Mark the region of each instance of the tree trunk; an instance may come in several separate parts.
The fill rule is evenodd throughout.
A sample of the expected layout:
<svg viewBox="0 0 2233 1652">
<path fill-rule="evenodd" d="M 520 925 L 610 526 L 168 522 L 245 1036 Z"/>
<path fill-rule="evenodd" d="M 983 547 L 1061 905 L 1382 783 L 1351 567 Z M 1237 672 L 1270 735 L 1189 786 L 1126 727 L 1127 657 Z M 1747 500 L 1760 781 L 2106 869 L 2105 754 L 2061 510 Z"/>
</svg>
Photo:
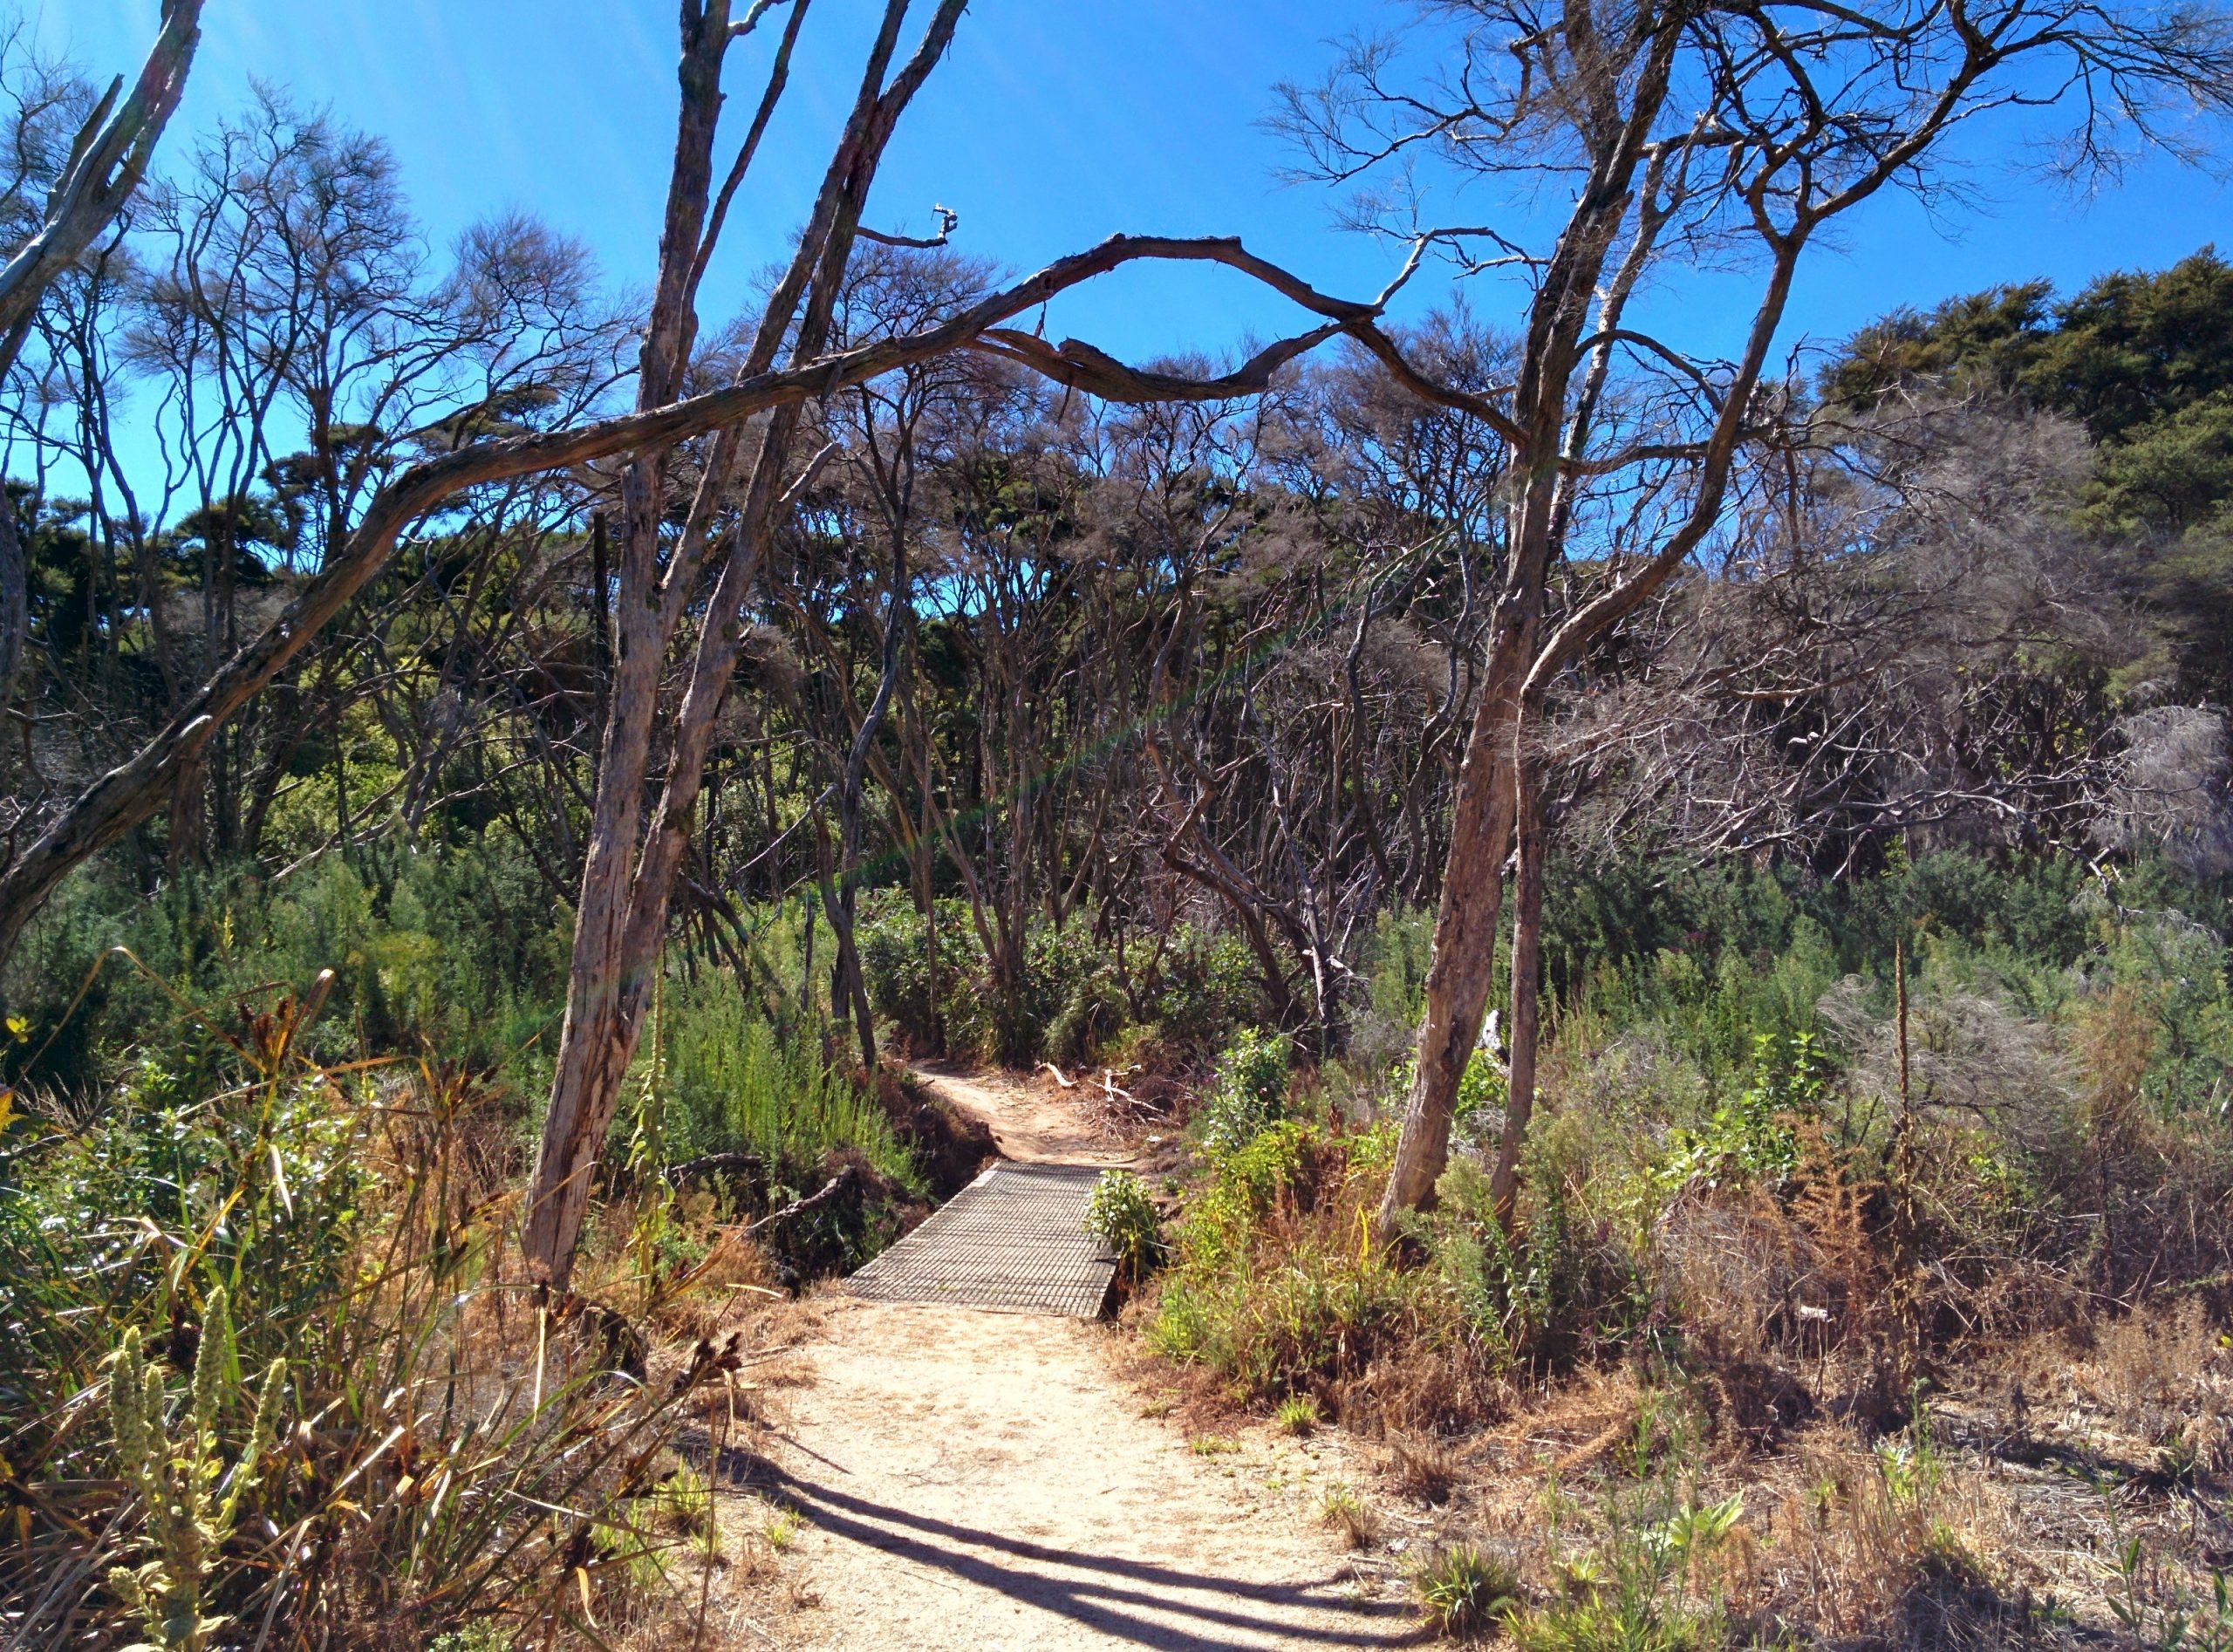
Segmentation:
<svg viewBox="0 0 2233 1652">
<path fill-rule="evenodd" d="M 1492 1179 L 1492 1203 L 1498 1223 L 1508 1237 L 1513 1232 L 1519 1157 L 1533 1109 L 1540 1007 L 1540 948 L 1545 859 L 1547 843 L 1541 787 L 1544 776 L 1540 758 L 1529 755 L 1516 760 L 1517 792 L 1516 805 L 1518 863 L 1513 893 L 1508 1080 L 1505 1122 Z"/>
<path fill-rule="evenodd" d="M 611 713 L 600 754 L 599 778 L 577 908 L 565 1014 L 536 1175 L 522 1236 L 523 1253 L 561 1282 L 584 1217 L 598 1150 L 610 1122 L 608 1099 L 617 1097 L 632 1054 L 649 989 L 641 961 L 627 956 L 632 878 L 658 681 L 658 654 L 628 647 L 625 631 Z"/>
<path fill-rule="evenodd" d="M 832 870 L 831 846 L 826 829 L 818 814 L 814 822 L 817 870 L 816 887 L 824 913 L 832 929 L 837 954 L 832 966 L 830 998 L 832 1014 L 851 1014 L 864 1069 L 872 1072 L 876 1063 L 873 1021 L 854 935 L 853 911 L 847 891 L 841 891 Z"/>
<path fill-rule="evenodd" d="M 1377 1225 L 1383 1244 L 1395 1237 L 1402 1212 L 1430 1208 L 1447 1157 L 1457 1092 L 1479 1034 L 1491 987 L 1502 895 L 1502 865 L 1513 829 L 1514 790 L 1510 751 L 1523 661 L 1516 645 L 1506 647 L 1499 637 L 1460 775 L 1425 993 L 1425 1007 L 1403 1123 Z"/>
<path fill-rule="evenodd" d="M 0 493 L 0 725 L 3 725 L 12 704 L 14 690 L 27 644 L 29 628 L 27 550 L 15 502 Z"/>
</svg>

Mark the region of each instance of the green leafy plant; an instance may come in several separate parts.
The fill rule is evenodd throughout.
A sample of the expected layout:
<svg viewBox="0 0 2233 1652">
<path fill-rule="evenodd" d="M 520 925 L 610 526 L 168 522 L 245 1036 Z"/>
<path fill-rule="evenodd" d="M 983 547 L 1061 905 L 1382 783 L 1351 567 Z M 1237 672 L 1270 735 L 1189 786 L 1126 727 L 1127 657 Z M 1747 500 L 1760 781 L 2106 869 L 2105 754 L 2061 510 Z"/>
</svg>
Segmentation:
<svg viewBox="0 0 2233 1652">
<path fill-rule="evenodd" d="M 1219 1057 L 1215 1078 L 1200 1112 L 1202 1140 L 1213 1154 L 1233 1153 L 1246 1147 L 1281 1116 L 1281 1106 L 1288 1080 L 1292 1050 L 1284 1036 L 1248 1027 L 1241 1032 Z"/>
<path fill-rule="evenodd" d="M 215 1558 L 235 1532 L 244 1497 L 256 1486 L 262 1458 L 274 1438 L 286 1379 L 286 1361 L 275 1358 L 263 1376 L 249 1430 L 229 1464 L 224 1457 L 223 1418 L 237 1363 L 227 1296 L 222 1287 L 212 1291 L 206 1304 L 185 1416 L 174 1431 L 168 1422 L 169 1397 L 166 1369 L 146 1356 L 138 1328 L 127 1328 L 110 1366 L 110 1409 L 119 1473 L 142 1502 L 147 1558 L 139 1567 L 112 1568 L 109 1584 L 144 1625 L 150 1638 L 140 1645 L 166 1652 L 201 1652 L 229 1619 L 207 1612 L 206 1592 Z"/>
<path fill-rule="evenodd" d="M 1084 1230 L 1115 1256 L 1124 1277 L 1134 1284 L 1143 1280 L 1160 1261 L 1164 1252 L 1158 1211 L 1141 1178 L 1128 1171 L 1105 1171 L 1097 1180 L 1084 1217 Z"/>
<path fill-rule="evenodd" d="M 1818 1114 L 1828 1086 L 1827 1064 L 1809 1032 L 1793 1034 L 1786 1051 L 1773 1035 L 1761 1033 L 1753 1039 L 1753 1079 L 1734 1099 L 1717 1107 L 1702 1128 L 1675 1131 L 1670 1148 L 1658 1171 L 1662 1184 L 1673 1188 L 1696 1178 L 1718 1183 L 1779 1182 L 1797 1169 L 1800 1149 L 1793 1123 Z"/>
<path fill-rule="evenodd" d="M 1296 1437 L 1305 1437 L 1315 1431 L 1321 1421 L 1316 1399 L 1308 1395 L 1295 1395 L 1280 1403 L 1274 1413 L 1274 1424 L 1280 1431 Z"/>
<path fill-rule="evenodd" d="M 7 1469 L 20 1494 L 12 1542 L 0 1546 L 0 1614 L 32 1644 L 138 1642 L 164 1651 L 218 1644 L 256 1625 L 275 1649 L 338 1643 L 368 1613 L 413 1645 L 489 1618 L 509 1624 L 627 1611 L 636 1583 L 628 1567 L 604 1567 L 598 1538 L 639 1505 L 692 1395 L 734 1367 L 734 1349 L 700 1343 L 679 1371 L 654 1383 L 618 1378 L 632 1333 L 619 1316 L 558 1294 L 526 1301 L 495 1265 L 510 1241 L 500 1152 L 507 1125 L 489 1095 L 454 1069 L 425 1063 L 413 1073 L 337 1074 L 307 1057 L 302 1034 L 314 1007 L 284 1002 L 205 1049 L 151 1050 L 92 1122 L 57 1116 L 0 1145 L 0 1407 L 10 1417 Z M 174 1380 L 152 1325 L 175 1341 L 199 1327 L 189 1381 Z M 313 1423 L 285 1433 L 284 1472 L 268 1451 L 284 1412 Z"/>
</svg>

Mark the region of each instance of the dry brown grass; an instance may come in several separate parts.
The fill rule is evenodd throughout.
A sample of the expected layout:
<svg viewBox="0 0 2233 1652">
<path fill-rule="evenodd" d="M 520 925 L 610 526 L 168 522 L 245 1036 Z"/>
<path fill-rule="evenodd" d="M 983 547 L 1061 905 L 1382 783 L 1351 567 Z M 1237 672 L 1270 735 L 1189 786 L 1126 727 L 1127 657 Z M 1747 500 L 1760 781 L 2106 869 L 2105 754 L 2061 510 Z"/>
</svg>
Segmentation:
<svg viewBox="0 0 2233 1652">
<path fill-rule="evenodd" d="M 1909 1430 L 1884 1434 L 1859 1420 L 1820 1415 L 1765 1446 L 1711 1428 L 1717 1373 L 1675 1390 L 1640 1390 L 1629 1372 L 1595 1373 L 1544 1389 L 1500 1425 L 1471 1439 L 1433 1441 L 1428 1480 L 1448 1483 L 1439 1500 L 1423 1508 L 1415 1440 L 1394 1439 L 1382 1461 L 1383 1491 L 1426 1516 L 1404 1522 L 1413 1546 L 1474 1543 L 1517 1557 L 1536 1605 L 1601 1598 L 1614 1551 L 1670 1512 L 1741 1498 L 1741 1516 L 1683 1578 L 1663 1586 L 1663 1609 L 1726 1624 L 1707 1645 L 1797 1644 L 1855 1652 L 1938 1652 L 2133 1643 L 2120 1614 L 2140 1613 L 2148 1645 L 2183 1611 L 2208 1610 L 2210 1567 L 2233 1564 L 2233 1532 L 2210 1513 L 2227 1490 L 2216 1447 L 2233 1411 L 2233 1347 L 2198 1299 L 2009 1348 L 1966 1344 L 1967 1362 L 1939 1369 L 1938 1396 Z M 2129 1582 L 2118 1576 L 2118 1546 L 2134 1540 L 2141 1558 Z"/>
<path fill-rule="evenodd" d="M 1970 1615 L 2004 1629 L 2032 1616 L 2027 1590 L 2020 1584 L 2003 1594 L 2020 1534 L 2009 1495 L 1990 1476 L 1966 1467 L 1923 1471 L 1888 1449 L 1871 1450 L 1842 1427 L 1813 1429 L 1780 1462 L 1765 1464 L 1752 1493 L 1767 1512 L 1753 1549 L 1758 1572 L 1742 1603 L 1750 1614 L 1806 1624 L 1818 1635 L 1900 1640 L 1905 1618 L 1926 1597 L 1963 1596 Z"/>
<path fill-rule="evenodd" d="M 2103 1405 L 2125 1436 L 2155 1448 L 2160 1470 L 2175 1474 L 2184 1470 L 2210 1479 L 2233 1476 L 2233 1348 L 2213 1325 L 2201 1299 L 2193 1297 L 2161 1311 L 2137 1313 L 2111 1323 L 2098 1332 L 2091 1357 L 2073 1365 L 2073 1380 Z"/>
<path fill-rule="evenodd" d="M 1383 1471 L 1390 1485 L 1402 1496 L 1431 1505 L 1445 1502 L 1464 1471 L 1464 1462 L 1446 1443 L 1431 1436 L 1404 1435 L 1391 1439 L 1383 1460 Z"/>
</svg>

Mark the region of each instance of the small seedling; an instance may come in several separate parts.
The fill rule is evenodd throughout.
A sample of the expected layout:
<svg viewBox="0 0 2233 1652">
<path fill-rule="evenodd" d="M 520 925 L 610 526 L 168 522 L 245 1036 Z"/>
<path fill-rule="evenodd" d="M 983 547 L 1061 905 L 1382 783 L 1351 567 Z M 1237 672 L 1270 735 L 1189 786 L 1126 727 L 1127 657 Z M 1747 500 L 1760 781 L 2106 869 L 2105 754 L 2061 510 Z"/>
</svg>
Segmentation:
<svg viewBox="0 0 2233 1652">
<path fill-rule="evenodd" d="M 1226 1437 L 1205 1435 L 1193 1437 L 1190 1442 L 1190 1448 L 1197 1456 L 1208 1457 L 1237 1451 L 1239 1448 L 1237 1441 Z"/>
<path fill-rule="evenodd" d="M 1319 1509 L 1321 1523 L 1340 1531 L 1350 1548 L 1362 1549 L 1369 1546 L 1377 1536 L 1377 1524 L 1365 1501 L 1354 1487 L 1346 1482 L 1336 1482 L 1327 1488 L 1321 1497 Z"/>
<path fill-rule="evenodd" d="M 1560 1588 L 1569 1600 L 1576 1601 L 1587 1601 L 1596 1594 L 1604 1580 L 1605 1568 L 1596 1554 L 1585 1553 L 1568 1557 L 1560 1562 L 1556 1569 Z"/>
<path fill-rule="evenodd" d="M 1274 1423 L 1281 1432 L 1299 1437 L 1311 1435 L 1320 1424 L 1321 1417 L 1315 1399 L 1309 1395 L 1299 1395 L 1282 1402 L 1274 1413 Z"/>
<path fill-rule="evenodd" d="M 771 1548 L 779 1553 L 787 1553 L 793 1547 L 803 1528 L 804 1522 L 796 1512 L 789 1509 L 779 1509 L 772 1513 L 761 1528 L 761 1534 Z"/>
</svg>

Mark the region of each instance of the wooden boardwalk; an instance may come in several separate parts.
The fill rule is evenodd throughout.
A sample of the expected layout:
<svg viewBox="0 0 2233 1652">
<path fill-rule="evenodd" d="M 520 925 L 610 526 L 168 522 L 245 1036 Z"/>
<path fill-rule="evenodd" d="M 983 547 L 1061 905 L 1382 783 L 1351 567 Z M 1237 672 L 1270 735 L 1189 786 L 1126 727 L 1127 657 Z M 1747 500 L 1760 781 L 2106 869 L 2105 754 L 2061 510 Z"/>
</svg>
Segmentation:
<svg viewBox="0 0 2233 1652">
<path fill-rule="evenodd" d="M 1002 1162 L 992 1166 L 910 1233 L 851 1276 L 847 1287 L 856 1295 L 877 1300 L 923 1302 L 1094 1319 L 1105 1312 L 1116 1272 L 1116 1259 L 1083 1231 L 1084 1212 L 1101 1172 L 1096 1166 Z"/>
</svg>

